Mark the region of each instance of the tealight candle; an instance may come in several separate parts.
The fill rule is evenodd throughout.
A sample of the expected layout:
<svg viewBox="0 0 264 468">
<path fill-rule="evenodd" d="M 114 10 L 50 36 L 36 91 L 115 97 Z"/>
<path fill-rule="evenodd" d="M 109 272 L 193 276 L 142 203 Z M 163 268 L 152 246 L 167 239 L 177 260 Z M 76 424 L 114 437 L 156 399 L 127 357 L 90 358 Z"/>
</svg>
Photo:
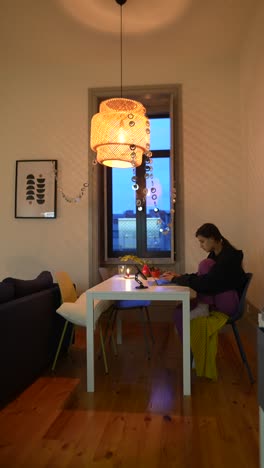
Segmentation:
<svg viewBox="0 0 264 468">
<path fill-rule="evenodd" d="M 124 274 L 125 269 L 124 265 L 119 265 L 118 268 L 118 272 L 119 276 L 123 276 Z"/>
</svg>

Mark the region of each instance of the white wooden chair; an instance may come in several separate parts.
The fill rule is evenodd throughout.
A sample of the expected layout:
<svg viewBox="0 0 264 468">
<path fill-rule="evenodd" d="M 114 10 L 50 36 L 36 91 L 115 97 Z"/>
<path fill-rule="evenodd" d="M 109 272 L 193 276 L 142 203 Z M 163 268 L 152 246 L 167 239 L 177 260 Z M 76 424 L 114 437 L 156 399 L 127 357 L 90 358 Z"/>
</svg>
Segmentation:
<svg viewBox="0 0 264 468">
<path fill-rule="evenodd" d="M 54 372 L 57 362 L 65 336 L 69 323 L 80 326 L 86 327 L 86 295 L 85 291 L 78 299 L 74 285 L 68 273 L 63 271 L 61 272 L 56 272 L 55 275 L 57 281 L 60 289 L 62 303 L 56 312 L 66 319 L 52 365 L 52 370 Z M 99 301 L 101 300 L 95 302 L 95 308 L 94 312 L 95 316 L 95 323 L 97 323 L 99 328 L 100 340 L 104 363 L 105 371 L 108 374 L 108 367 L 104 343 L 102 328 L 100 321 L 100 315 L 110 309 L 112 301 Z M 70 341 L 70 346 L 72 343 L 74 331 L 74 326 L 73 328 Z"/>
</svg>

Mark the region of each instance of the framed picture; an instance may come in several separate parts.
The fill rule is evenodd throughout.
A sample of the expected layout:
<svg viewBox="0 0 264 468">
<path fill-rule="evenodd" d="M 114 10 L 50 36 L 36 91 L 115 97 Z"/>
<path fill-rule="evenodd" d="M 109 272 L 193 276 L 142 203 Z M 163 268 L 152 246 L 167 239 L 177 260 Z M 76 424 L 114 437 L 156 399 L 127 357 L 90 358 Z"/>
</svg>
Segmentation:
<svg viewBox="0 0 264 468">
<path fill-rule="evenodd" d="M 56 218 L 56 191 L 57 187 L 56 182 L 57 160 L 18 160 L 16 163 L 15 201 L 15 218 L 43 218 L 45 219 Z"/>
</svg>

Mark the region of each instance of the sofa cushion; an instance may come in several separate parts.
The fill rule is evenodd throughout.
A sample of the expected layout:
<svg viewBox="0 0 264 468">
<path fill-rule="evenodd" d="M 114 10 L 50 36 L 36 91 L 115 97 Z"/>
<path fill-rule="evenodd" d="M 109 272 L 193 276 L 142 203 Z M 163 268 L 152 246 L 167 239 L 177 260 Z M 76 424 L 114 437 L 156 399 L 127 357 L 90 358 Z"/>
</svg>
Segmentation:
<svg viewBox="0 0 264 468">
<path fill-rule="evenodd" d="M 15 298 L 15 289 L 13 284 L 11 283 L 0 282 L 0 303 L 4 303 L 10 301 Z"/>
<path fill-rule="evenodd" d="M 15 293 L 15 297 L 17 298 L 25 296 L 50 288 L 53 284 L 53 279 L 51 273 L 48 271 L 43 271 L 35 279 L 29 280 L 25 280 L 13 278 L 6 278 L 2 281 L 4 283 L 13 285 Z"/>
</svg>

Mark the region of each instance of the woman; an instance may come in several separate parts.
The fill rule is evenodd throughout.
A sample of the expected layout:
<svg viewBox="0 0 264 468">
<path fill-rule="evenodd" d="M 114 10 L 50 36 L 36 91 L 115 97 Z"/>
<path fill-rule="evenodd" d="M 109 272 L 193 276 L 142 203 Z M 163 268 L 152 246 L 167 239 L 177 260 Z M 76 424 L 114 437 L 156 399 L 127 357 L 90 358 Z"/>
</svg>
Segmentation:
<svg viewBox="0 0 264 468">
<path fill-rule="evenodd" d="M 203 316 L 209 316 L 211 310 L 215 310 L 220 311 L 225 314 L 231 316 L 236 314 L 238 309 L 239 299 L 238 292 L 234 289 L 219 293 L 209 295 L 205 294 L 197 293 L 196 299 L 191 301 L 191 309 L 190 316 L 191 320 L 198 317 Z M 210 269 L 215 265 L 215 261 L 210 258 L 204 258 L 200 263 L 198 267 L 198 275 L 204 275 L 209 273 Z"/>
<path fill-rule="evenodd" d="M 243 252 L 232 246 L 228 240 L 224 238 L 217 227 L 214 224 L 206 223 L 197 229 L 196 236 L 202 249 L 209 254 L 207 258 L 213 259 L 215 263 L 208 273 L 200 275 L 197 273 L 178 275 L 172 272 L 165 272 L 162 277 L 178 285 L 187 286 L 193 289 L 198 293 L 207 294 L 216 294 L 231 290 L 236 290 L 239 296 L 241 295 L 246 279 L 245 273 L 242 266 Z"/>
<path fill-rule="evenodd" d="M 215 296 L 213 303 L 219 303 L 219 309 L 231 316 L 236 313 L 238 302 L 246 280 L 246 276 L 242 266 L 243 252 L 232 246 L 229 241 L 222 236 L 218 228 L 214 224 L 206 223 L 197 229 L 196 236 L 202 249 L 208 253 L 207 259 L 212 259 L 214 262 L 203 271 L 198 267 L 198 273 L 179 275 L 172 272 L 165 272 L 162 277 L 178 285 L 190 287 L 197 292 L 197 298 L 201 297 L 202 294 Z M 209 311 L 205 308 L 197 307 L 197 301 L 192 301 L 191 305 L 190 320 L 202 315 L 207 316 Z M 181 338 L 182 338 L 182 309 L 180 305 L 176 309 L 174 318 L 176 327 Z"/>
</svg>

